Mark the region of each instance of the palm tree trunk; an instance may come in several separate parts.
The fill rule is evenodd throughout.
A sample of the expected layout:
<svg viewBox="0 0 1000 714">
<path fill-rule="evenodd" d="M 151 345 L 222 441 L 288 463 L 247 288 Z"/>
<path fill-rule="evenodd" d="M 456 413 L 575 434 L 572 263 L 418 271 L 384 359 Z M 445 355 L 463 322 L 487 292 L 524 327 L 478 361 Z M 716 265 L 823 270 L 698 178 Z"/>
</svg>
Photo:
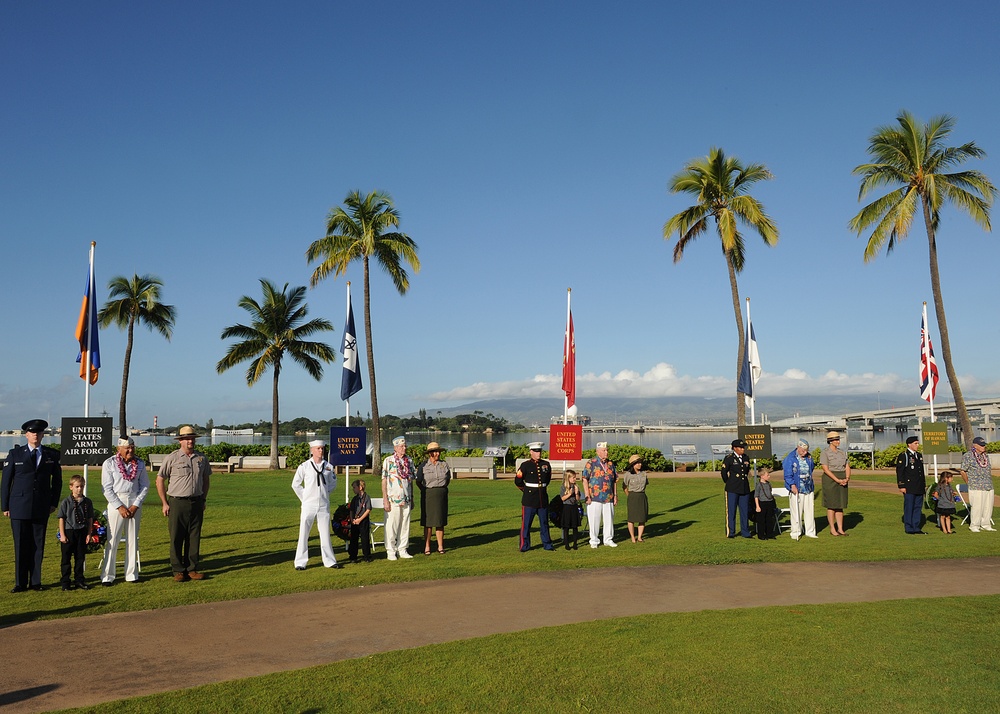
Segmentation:
<svg viewBox="0 0 1000 714">
<path fill-rule="evenodd" d="M 376 480 L 381 480 L 381 444 L 380 425 L 377 398 L 370 307 L 369 260 L 366 255 L 363 260 L 364 294 L 364 315 L 366 343 L 371 401 L 373 454 L 372 459 L 372 473 Z"/>
<path fill-rule="evenodd" d="M 736 371 L 736 384 L 739 385 L 739 379 L 744 360 L 745 342 L 745 337 L 736 272 L 730 256 L 726 253 L 726 260 L 728 269 L 735 316 L 738 332 L 738 355 Z M 746 424 L 746 405 L 744 395 L 737 391 L 736 398 L 737 425 L 742 426 Z"/>
<path fill-rule="evenodd" d="M 127 333 L 127 341 L 124 360 L 121 393 L 120 399 L 119 422 L 120 438 L 128 438 L 128 430 L 126 414 L 126 403 L 128 382 L 130 367 L 131 354 L 133 346 L 134 327 L 135 317 L 134 312 L 130 317 Z"/>
<path fill-rule="evenodd" d="M 279 469 L 278 450 L 279 412 L 279 392 L 278 388 L 280 368 L 280 363 L 276 363 L 273 368 L 272 409 L 272 422 L 269 469 L 275 470 Z"/>
<path fill-rule="evenodd" d="M 940 282 L 936 245 L 936 238 L 932 223 L 930 211 L 926 198 L 923 198 L 923 210 L 929 245 L 929 257 L 932 292 L 940 337 L 942 357 L 954 400 L 963 442 L 967 451 L 971 450 L 974 434 L 953 362 Z"/>
</svg>

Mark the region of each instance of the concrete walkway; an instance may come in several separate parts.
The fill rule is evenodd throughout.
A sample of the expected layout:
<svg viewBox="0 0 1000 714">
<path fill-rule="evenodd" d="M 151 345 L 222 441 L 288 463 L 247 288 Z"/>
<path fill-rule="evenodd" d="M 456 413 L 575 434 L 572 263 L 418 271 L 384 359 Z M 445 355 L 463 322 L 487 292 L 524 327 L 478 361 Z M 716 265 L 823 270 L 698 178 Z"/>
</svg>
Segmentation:
<svg viewBox="0 0 1000 714">
<path fill-rule="evenodd" d="M 49 711 L 304 667 L 429 644 L 591 620 L 585 608 L 566 608 L 564 603 L 613 592 L 631 592 L 633 598 L 604 598 L 603 615 L 610 618 L 643 614 L 782 605 L 819 604 L 970 595 L 1000 594 L 1000 558 L 862 563 L 773 563 L 718 566 L 662 566 L 565 571 L 393 584 L 178 607 L 168 609 L 24 623 L 0 629 L 0 705 L 4 714 Z M 356 612 L 405 612 L 415 602 L 421 602 L 421 617 L 399 618 L 390 634 L 377 627 L 355 628 L 340 626 Z M 100 668 L 100 676 L 80 676 L 79 667 L 67 666 L 67 661 L 82 662 L 85 652 L 103 652 L 86 659 Z M 546 594 L 525 610 L 521 596 L 527 591 Z M 117 648 L 117 656 L 103 655 L 110 646 Z"/>
</svg>

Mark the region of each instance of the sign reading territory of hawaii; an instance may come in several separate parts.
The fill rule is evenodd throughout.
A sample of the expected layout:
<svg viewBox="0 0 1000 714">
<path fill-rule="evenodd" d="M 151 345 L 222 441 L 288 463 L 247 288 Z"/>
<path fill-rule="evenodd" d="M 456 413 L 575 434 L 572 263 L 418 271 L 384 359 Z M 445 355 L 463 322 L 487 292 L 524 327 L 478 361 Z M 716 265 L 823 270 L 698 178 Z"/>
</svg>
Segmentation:
<svg viewBox="0 0 1000 714">
<path fill-rule="evenodd" d="M 565 425 L 551 424 L 550 429 L 549 461 L 578 460 L 582 459 L 582 425 Z"/>
<path fill-rule="evenodd" d="M 921 450 L 924 455 L 948 455 L 948 424 L 944 422 L 933 422 L 925 421 L 921 423 Z"/>
</svg>

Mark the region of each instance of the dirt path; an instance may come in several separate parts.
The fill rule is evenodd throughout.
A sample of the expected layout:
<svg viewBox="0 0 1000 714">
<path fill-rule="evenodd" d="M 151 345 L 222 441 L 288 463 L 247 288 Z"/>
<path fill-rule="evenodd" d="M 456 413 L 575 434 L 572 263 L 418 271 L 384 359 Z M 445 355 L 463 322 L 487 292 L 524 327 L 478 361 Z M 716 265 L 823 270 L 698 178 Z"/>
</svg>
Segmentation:
<svg viewBox="0 0 1000 714">
<path fill-rule="evenodd" d="M 815 604 L 966 595 L 1000 594 L 1000 558 L 865 563 L 794 563 L 717 566 L 662 566 L 565 571 L 383 585 L 144 611 L 18 624 L 0 630 L 0 705 L 4 714 L 47 711 L 309 666 L 411 647 L 588 620 L 585 608 L 565 608 L 568 599 L 584 600 L 611 592 L 630 591 L 635 597 L 603 600 L 605 617 L 775 605 Z M 349 622 L 351 611 L 412 612 L 412 602 L 421 602 L 421 617 L 398 617 L 390 633 L 379 627 L 353 628 L 330 624 Z M 103 649 L 112 644 L 121 647 L 121 663 L 102 657 L 101 677 L 80 677 L 77 668 L 66 667 L 67 654 Z M 521 596 L 526 592 L 546 593 L 530 610 L 523 608 Z"/>
</svg>

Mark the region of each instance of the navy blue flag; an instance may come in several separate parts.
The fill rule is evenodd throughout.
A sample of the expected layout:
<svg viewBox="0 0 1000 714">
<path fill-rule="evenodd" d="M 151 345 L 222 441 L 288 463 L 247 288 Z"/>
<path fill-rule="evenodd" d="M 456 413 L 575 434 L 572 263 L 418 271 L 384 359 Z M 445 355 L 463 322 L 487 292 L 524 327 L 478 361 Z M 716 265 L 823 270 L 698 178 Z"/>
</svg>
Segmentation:
<svg viewBox="0 0 1000 714">
<path fill-rule="evenodd" d="M 751 402 L 755 397 L 754 389 L 762 371 L 752 322 L 749 322 L 746 335 L 745 356 L 737 386 L 737 391 L 744 394 L 747 406 L 751 406 Z"/>
<path fill-rule="evenodd" d="M 344 356 L 341 391 L 341 399 L 345 401 L 349 400 L 351 396 L 362 389 L 362 382 L 360 374 L 360 364 L 357 349 L 357 342 L 353 312 L 350 295 L 348 292 L 347 314 L 342 351 Z"/>
</svg>

